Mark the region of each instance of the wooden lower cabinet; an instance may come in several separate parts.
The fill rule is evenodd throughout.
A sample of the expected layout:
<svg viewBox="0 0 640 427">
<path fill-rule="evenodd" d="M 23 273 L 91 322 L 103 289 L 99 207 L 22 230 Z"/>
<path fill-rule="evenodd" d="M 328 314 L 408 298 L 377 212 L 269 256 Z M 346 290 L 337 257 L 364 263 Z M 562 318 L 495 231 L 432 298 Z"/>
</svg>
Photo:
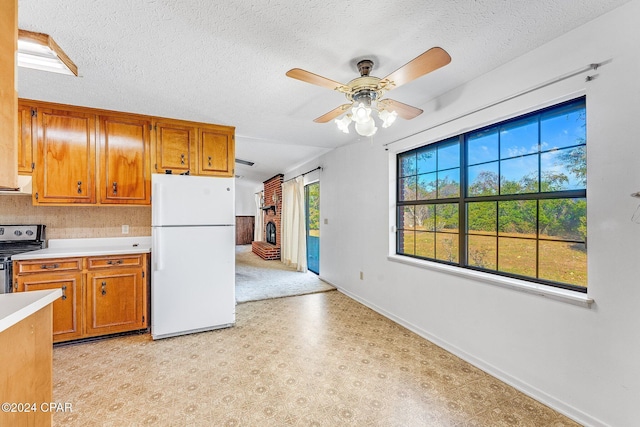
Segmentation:
<svg viewBox="0 0 640 427">
<path fill-rule="evenodd" d="M 81 338 L 82 334 L 81 321 L 79 312 L 81 299 L 80 291 L 82 287 L 82 272 L 69 273 L 65 272 L 59 273 L 45 273 L 30 274 L 22 276 L 18 276 L 17 283 L 17 292 L 53 289 L 62 288 L 62 297 L 53 302 L 53 338 L 54 342 L 66 341 Z"/>
<path fill-rule="evenodd" d="M 145 329 L 148 325 L 148 277 L 147 272 L 148 254 L 137 254 L 133 255 L 48 259 L 14 261 L 14 292 L 61 288 L 63 296 L 53 303 L 53 343 L 103 335 Z"/>
<path fill-rule="evenodd" d="M 86 321 L 86 335 L 101 335 L 145 328 L 146 317 L 144 311 L 145 305 L 145 289 L 142 270 L 133 268 L 122 268 L 115 270 L 89 272 L 87 276 Z"/>
</svg>

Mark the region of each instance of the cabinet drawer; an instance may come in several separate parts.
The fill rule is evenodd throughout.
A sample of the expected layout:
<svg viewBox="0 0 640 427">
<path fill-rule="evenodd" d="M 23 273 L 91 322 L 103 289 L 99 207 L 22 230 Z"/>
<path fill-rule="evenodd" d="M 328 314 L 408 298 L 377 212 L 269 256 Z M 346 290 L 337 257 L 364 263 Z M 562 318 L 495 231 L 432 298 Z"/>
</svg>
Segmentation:
<svg viewBox="0 0 640 427">
<path fill-rule="evenodd" d="M 143 254 L 137 254 L 135 255 L 118 256 L 98 257 L 92 257 L 88 258 L 88 269 L 96 269 L 120 267 L 138 267 L 143 265 Z"/>
<path fill-rule="evenodd" d="M 42 273 L 42 272 L 81 271 L 83 270 L 82 258 L 61 258 L 59 259 L 46 259 L 22 261 L 17 261 L 14 263 L 17 274 Z"/>
</svg>

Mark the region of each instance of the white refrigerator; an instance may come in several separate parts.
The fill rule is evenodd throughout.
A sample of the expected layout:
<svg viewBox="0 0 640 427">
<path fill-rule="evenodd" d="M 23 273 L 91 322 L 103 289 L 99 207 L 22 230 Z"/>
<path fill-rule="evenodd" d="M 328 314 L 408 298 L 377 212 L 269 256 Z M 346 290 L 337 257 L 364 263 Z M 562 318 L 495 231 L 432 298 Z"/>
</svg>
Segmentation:
<svg viewBox="0 0 640 427">
<path fill-rule="evenodd" d="M 179 175 L 152 174 L 152 219 L 151 332 L 153 340 L 232 326 L 235 322 L 235 196 L 234 179 Z"/>
</svg>

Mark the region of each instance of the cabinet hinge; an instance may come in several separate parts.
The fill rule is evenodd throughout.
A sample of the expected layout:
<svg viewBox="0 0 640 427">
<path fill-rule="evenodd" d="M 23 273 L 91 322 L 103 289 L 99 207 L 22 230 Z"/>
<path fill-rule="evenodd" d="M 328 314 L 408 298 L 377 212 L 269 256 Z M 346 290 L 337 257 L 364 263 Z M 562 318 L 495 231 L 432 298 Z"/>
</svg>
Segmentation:
<svg viewBox="0 0 640 427">
<path fill-rule="evenodd" d="M 35 169 L 35 164 L 33 161 L 31 165 L 32 171 Z"/>
<path fill-rule="evenodd" d="M 31 109 L 31 116 L 33 117 L 37 117 L 37 111 L 35 109 Z"/>
<path fill-rule="evenodd" d="M 155 168 L 156 171 L 158 168 L 158 166 L 156 162 L 154 166 Z"/>
<path fill-rule="evenodd" d="M 38 196 L 38 192 L 36 192 L 35 195 L 35 199 L 38 200 L 39 194 Z"/>
<path fill-rule="evenodd" d="M 149 130 L 152 131 L 153 129 L 153 127 L 150 123 L 149 128 Z"/>
<path fill-rule="evenodd" d="M 145 276 L 145 272 L 143 270 L 142 272 L 142 278 L 146 277 Z"/>
<path fill-rule="evenodd" d="M 142 321 L 144 324 L 145 320 L 145 316 L 142 316 Z"/>
</svg>

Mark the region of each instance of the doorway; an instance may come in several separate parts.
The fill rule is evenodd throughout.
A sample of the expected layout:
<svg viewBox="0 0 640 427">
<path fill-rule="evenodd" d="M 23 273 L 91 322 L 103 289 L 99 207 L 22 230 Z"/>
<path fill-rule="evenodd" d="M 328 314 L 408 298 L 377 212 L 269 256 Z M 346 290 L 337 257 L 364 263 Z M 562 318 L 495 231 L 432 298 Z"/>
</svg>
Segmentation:
<svg viewBox="0 0 640 427">
<path fill-rule="evenodd" d="M 305 204 L 307 260 L 307 268 L 314 273 L 319 275 L 319 248 L 320 232 L 319 197 L 320 195 L 319 182 L 315 182 L 305 186 Z"/>
</svg>

